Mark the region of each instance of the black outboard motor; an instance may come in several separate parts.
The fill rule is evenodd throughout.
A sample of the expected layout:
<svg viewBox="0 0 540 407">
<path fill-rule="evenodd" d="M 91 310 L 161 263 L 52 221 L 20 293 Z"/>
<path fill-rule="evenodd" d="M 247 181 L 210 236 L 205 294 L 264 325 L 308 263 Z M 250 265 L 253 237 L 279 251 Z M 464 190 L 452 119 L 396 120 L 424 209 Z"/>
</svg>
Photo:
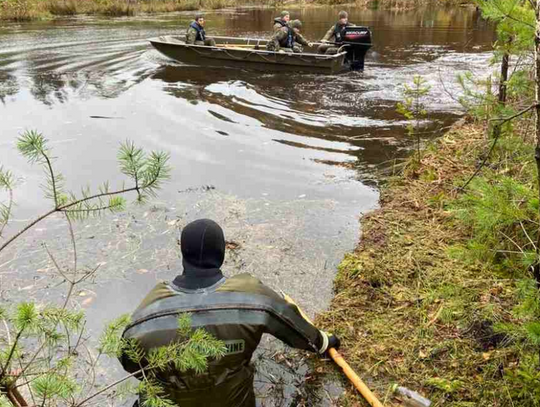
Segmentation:
<svg viewBox="0 0 540 407">
<path fill-rule="evenodd" d="M 365 55 L 372 45 L 371 38 L 371 31 L 368 27 L 362 26 L 349 26 L 345 28 L 343 45 L 347 45 L 346 50 L 347 51 L 346 60 L 349 64 L 351 70 L 364 70 L 364 65 Z"/>
</svg>

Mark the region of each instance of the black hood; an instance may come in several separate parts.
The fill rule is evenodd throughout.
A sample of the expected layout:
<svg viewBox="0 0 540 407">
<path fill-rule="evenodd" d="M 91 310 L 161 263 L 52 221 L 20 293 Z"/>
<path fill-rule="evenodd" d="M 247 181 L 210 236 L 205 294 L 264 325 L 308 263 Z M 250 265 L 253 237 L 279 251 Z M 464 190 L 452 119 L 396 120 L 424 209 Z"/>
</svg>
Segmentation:
<svg viewBox="0 0 540 407">
<path fill-rule="evenodd" d="M 217 223 L 208 219 L 201 219 L 188 224 L 183 230 L 181 236 L 181 250 L 183 257 L 183 265 L 184 271 L 182 275 L 176 277 L 172 283 L 179 287 L 189 289 L 197 289 L 212 286 L 224 277 L 220 269 L 223 263 L 225 254 L 225 240 L 223 231 Z"/>
<path fill-rule="evenodd" d="M 183 230 L 181 236 L 181 250 L 184 262 L 198 269 L 213 269 L 220 268 L 224 262 L 225 252 L 225 240 L 222 228 L 214 221 L 207 219 L 202 219 L 189 223 Z"/>
</svg>

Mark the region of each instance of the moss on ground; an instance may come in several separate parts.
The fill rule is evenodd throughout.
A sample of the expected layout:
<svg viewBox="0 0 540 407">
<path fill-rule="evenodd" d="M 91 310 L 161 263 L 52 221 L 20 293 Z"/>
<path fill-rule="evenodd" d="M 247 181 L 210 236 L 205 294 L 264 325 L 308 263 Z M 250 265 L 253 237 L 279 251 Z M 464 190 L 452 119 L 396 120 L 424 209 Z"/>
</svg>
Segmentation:
<svg viewBox="0 0 540 407">
<path fill-rule="evenodd" d="M 389 180 L 381 191 L 381 208 L 362 218 L 362 239 L 355 252 L 346 256 L 340 265 L 335 287 L 336 295 L 328 312 L 319 316 L 318 323 L 342 337 L 342 354 L 387 406 L 399 406 L 402 402 L 389 390 L 394 383 L 416 390 L 433 401 L 433 406 L 471 407 L 476 406 L 513 406 L 503 372 L 516 366 L 519 355 L 519 345 L 513 344 L 509 337 L 494 330 L 494 324 L 512 321 L 511 309 L 515 306 L 515 281 L 488 266 L 454 258 L 452 249 L 467 242 L 469 230 L 446 209 L 458 195 L 458 187 L 474 172 L 480 151 L 484 151 L 487 141 L 480 126 L 472 124 L 461 124 L 439 139 L 425 152 L 420 169 Z M 349 385 L 343 405 L 359 406 L 365 403 Z"/>
</svg>

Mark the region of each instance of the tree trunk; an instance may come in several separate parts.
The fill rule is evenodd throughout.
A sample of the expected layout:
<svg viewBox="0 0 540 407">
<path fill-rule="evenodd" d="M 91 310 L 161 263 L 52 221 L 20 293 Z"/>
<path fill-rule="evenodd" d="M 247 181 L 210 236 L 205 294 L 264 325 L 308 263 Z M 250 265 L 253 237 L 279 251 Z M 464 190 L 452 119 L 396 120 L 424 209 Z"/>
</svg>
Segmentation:
<svg viewBox="0 0 540 407">
<path fill-rule="evenodd" d="M 509 64 L 510 56 L 508 52 L 505 52 L 502 59 L 501 68 L 498 100 L 500 105 L 505 106 L 507 98 L 507 84 L 508 78 Z"/>
<path fill-rule="evenodd" d="M 535 158 L 537 170 L 538 193 L 540 198 L 540 1 L 537 0 L 535 10 L 536 24 L 534 56 L 535 62 L 535 85 L 536 89 L 535 96 L 535 123 L 536 137 Z M 537 239 L 536 249 L 537 259 L 533 268 L 533 274 L 538 288 L 540 289 L 540 230 L 539 228 Z"/>
</svg>

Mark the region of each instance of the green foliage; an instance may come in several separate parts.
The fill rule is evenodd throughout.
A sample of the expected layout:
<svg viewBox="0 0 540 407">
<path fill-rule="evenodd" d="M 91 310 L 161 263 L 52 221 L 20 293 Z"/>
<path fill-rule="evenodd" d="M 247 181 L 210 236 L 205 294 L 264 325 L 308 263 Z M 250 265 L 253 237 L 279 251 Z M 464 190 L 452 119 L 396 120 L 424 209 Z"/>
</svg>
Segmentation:
<svg viewBox="0 0 540 407">
<path fill-rule="evenodd" d="M 12 405 L 9 401 L 4 395 L 0 394 L 0 407 L 12 407 Z"/>
<path fill-rule="evenodd" d="M 4 380 L 4 372 L 11 371 L 15 368 L 23 367 L 25 380 L 32 376 L 30 383 L 32 391 L 39 405 L 48 406 L 58 405 L 61 401 L 68 402 L 81 397 L 80 392 L 85 388 L 78 373 L 80 354 L 70 347 L 70 339 L 73 335 L 82 336 L 84 327 L 84 314 L 79 311 L 49 306 L 40 310 L 33 302 L 20 303 L 12 313 L 3 308 L 0 316 L 6 323 L 12 338 L 11 344 L 0 351 L 0 383 Z M 141 383 L 137 386 L 126 384 L 115 392 L 115 396 L 133 394 L 135 390 L 144 397 L 144 406 L 175 406 L 172 402 L 165 397 L 163 388 L 155 379 L 156 372 L 173 368 L 183 371 L 193 370 L 194 374 L 202 374 L 207 368 L 209 360 L 223 357 L 226 352 L 226 345 L 201 328 L 193 330 L 191 326 L 191 318 L 189 314 L 181 314 L 178 319 L 178 339 L 169 345 L 154 349 L 148 353 L 133 339 L 123 339 L 122 334 L 131 319 L 128 315 L 120 316 L 107 325 L 100 338 L 98 350 L 101 354 L 105 354 L 115 359 L 124 355 L 137 365 L 143 367 L 145 374 L 140 377 Z M 83 393 L 82 398 L 89 397 Z M 35 343 L 42 345 L 36 348 Z"/>
<path fill-rule="evenodd" d="M 436 378 L 431 378 L 427 380 L 427 384 L 433 387 L 446 393 L 453 393 L 460 390 L 464 385 L 463 381 L 459 380 L 450 380 L 442 378 L 434 377 Z"/>
<path fill-rule="evenodd" d="M 75 382 L 70 378 L 54 373 L 46 373 L 36 378 L 31 384 L 32 389 L 36 396 L 41 400 L 46 401 L 49 406 L 52 401 L 60 400 L 66 400 L 73 396 L 77 388 Z"/>
<path fill-rule="evenodd" d="M 483 17 L 496 23 L 496 27 L 498 36 L 498 40 L 495 45 L 495 49 L 499 54 L 506 51 L 512 54 L 518 55 L 532 51 L 535 28 L 536 24 L 534 10 L 528 1 L 518 0 L 476 0 L 477 4 L 481 8 Z"/>
<path fill-rule="evenodd" d="M 55 171 L 54 166 L 55 158 L 52 153 L 48 140 L 40 133 L 31 129 L 18 137 L 17 146 L 20 153 L 32 164 L 37 164 L 43 166 L 46 181 L 43 187 L 46 196 L 54 202 L 54 211 L 62 212 L 71 220 L 83 220 L 91 216 L 101 215 L 104 211 L 117 212 L 125 210 L 126 202 L 122 194 L 133 191 L 137 192 L 137 202 L 142 203 L 149 197 L 154 197 L 163 184 L 170 176 L 170 167 L 168 166 L 169 154 L 162 152 L 152 152 L 148 155 L 140 148 L 136 147 L 133 142 L 127 141 L 121 145 L 118 155 L 121 171 L 132 179 L 134 187 L 112 191 L 107 181 L 99 189 L 99 193 L 94 193 L 88 187 L 81 189 L 80 195 L 65 191 L 65 180 L 63 175 Z M 7 188 L 11 193 L 14 183 L 14 177 L 9 171 L 5 171 L 0 166 L 0 191 Z M 11 214 L 12 201 L 10 197 L 10 203 L 6 205 L 0 203 L 0 235 Z M 5 247 L 1 246 L 0 251 Z"/>
<path fill-rule="evenodd" d="M 13 189 L 15 186 L 15 180 L 13 174 L 9 171 L 0 166 L 0 192 L 4 191 L 9 194 L 9 200 L 7 204 L 0 202 L 0 238 L 2 235 L 3 229 L 7 224 L 11 215 L 11 211 L 13 204 L 13 196 L 12 198 Z"/>
<path fill-rule="evenodd" d="M 501 81 L 500 76 L 477 79 L 470 72 L 458 76 L 458 80 L 463 90 L 463 95 L 458 99 L 461 103 L 473 117 L 484 120 L 488 120 L 494 117 L 508 117 L 519 111 L 519 104 L 523 102 L 528 104 L 534 96 L 534 82 L 531 75 L 530 66 L 526 61 L 532 56 L 534 43 L 535 19 L 534 11 L 529 2 L 521 0 L 476 0 L 484 18 L 496 23 L 497 40 L 494 46 L 494 57 L 491 62 L 492 66 L 499 65 L 505 55 L 509 57 L 513 64 L 506 84 L 508 100 L 518 101 L 518 104 L 500 104 L 498 95 L 494 90 L 494 86 Z"/>
<path fill-rule="evenodd" d="M 397 112 L 410 122 L 407 126 L 407 132 L 410 137 L 416 139 L 416 165 L 420 165 L 421 155 L 421 148 L 420 150 L 421 136 L 419 130 L 421 121 L 427 117 L 427 111 L 424 102 L 425 97 L 429 94 L 430 86 L 426 85 L 426 80 L 420 76 L 414 76 L 412 85 L 404 84 L 402 92 L 405 101 L 397 103 Z"/>
<path fill-rule="evenodd" d="M 537 369 L 538 363 L 535 357 L 530 356 L 526 356 L 520 361 L 519 368 L 505 371 L 505 377 L 507 381 L 509 391 L 513 401 L 519 406 L 528 407 L 535 407 L 540 406 L 540 370 Z"/>
<path fill-rule="evenodd" d="M 155 196 L 155 193 L 170 176 L 170 169 L 167 163 L 169 159 L 169 154 L 161 152 L 153 152 L 147 157 L 142 149 L 135 147 L 134 143 L 127 141 L 121 145 L 118 155 L 118 159 L 120 163 L 120 168 L 122 173 L 130 177 L 134 182 L 138 194 L 137 198 L 138 202 L 144 202 L 148 196 Z"/>
<path fill-rule="evenodd" d="M 124 314 L 117 318 L 106 326 L 106 327 L 100 338 L 98 350 L 102 353 L 112 357 L 119 357 L 122 353 L 125 343 L 121 340 L 121 335 L 126 326 L 130 323 L 130 315 Z"/>
<path fill-rule="evenodd" d="M 192 369 L 195 374 L 202 374 L 207 370 L 209 359 L 218 359 L 224 356 L 226 352 L 226 347 L 224 343 L 217 339 L 201 328 L 193 330 L 191 326 L 191 318 L 189 314 L 180 314 L 178 320 L 178 328 L 176 341 L 168 345 L 152 349 L 146 353 L 134 339 L 124 339 L 118 336 L 116 341 L 111 341 L 116 347 L 117 355 L 123 354 L 127 357 L 136 365 L 144 367 L 145 374 L 139 386 L 139 392 L 142 396 L 144 406 L 175 406 L 164 395 L 163 389 L 154 379 L 154 373 L 174 368 L 182 373 Z M 120 319 L 119 322 L 113 322 L 112 327 L 109 331 L 118 335 L 118 326 L 125 326 L 126 319 Z"/>
<path fill-rule="evenodd" d="M 18 331 L 23 331 L 27 329 L 33 330 L 37 327 L 39 319 L 39 314 L 36 307 L 35 303 L 29 303 L 25 302 L 19 304 L 15 316 L 14 325 Z"/>
<path fill-rule="evenodd" d="M 73 405 L 82 406 L 99 396 L 112 395 L 108 386 L 95 391 L 95 369 L 100 358 L 104 354 L 116 358 L 123 354 L 139 365 L 148 365 L 148 356 L 135 340 L 125 340 L 120 336 L 131 319 L 126 315 L 119 317 L 106 327 L 100 339 L 97 358 L 80 363 L 84 358 L 79 348 L 85 340 L 84 312 L 68 308 L 69 299 L 74 287 L 92 274 L 77 275 L 76 258 L 72 273 L 57 266 L 58 272 L 70 285 L 64 307 L 38 305 L 33 302 L 23 302 L 9 309 L 0 306 L 0 344 L 0 383 L 23 381 L 29 384 L 34 401 L 40 406 Z M 121 146 L 119 156 L 122 172 L 133 180 L 134 186 L 112 191 L 107 181 L 100 187 L 98 193 L 94 193 L 88 188 L 83 188 L 79 195 L 64 190 L 64 177 L 54 170 L 55 159 L 47 139 L 37 131 L 27 131 L 18 138 L 17 146 L 19 151 L 30 163 L 42 166 L 46 174 L 45 193 L 54 203 L 53 208 L 10 238 L 0 242 L 0 252 L 38 222 L 58 211 L 68 218 L 70 229 L 73 230 L 70 220 L 83 220 L 92 215 L 98 215 L 107 210 L 114 212 L 124 209 L 126 202 L 122 195 L 128 192 L 138 192 L 137 202 L 142 202 L 147 196 L 154 196 L 171 174 L 167 163 L 170 155 L 160 152 L 145 153 L 129 141 Z M 190 316 L 182 316 L 179 321 L 179 336 L 183 339 L 170 347 L 177 353 L 168 353 L 166 348 L 157 353 L 159 357 L 149 362 L 163 369 L 176 364 L 202 373 L 207 366 L 208 359 L 223 356 L 225 346 L 205 332 L 198 330 L 192 332 Z M 0 191 L 7 191 L 9 195 L 9 204 L 0 204 L 0 236 L 11 215 L 13 188 L 16 184 L 13 174 L 0 167 Z M 150 395 L 144 405 L 167 406 L 173 405 L 164 398 L 154 382 L 148 382 L 146 386 Z M 147 375 L 143 381 L 153 380 L 152 367 L 147 367 Z M 134 390 L 132 386 L 124 386 L 120 391 L 127 393 Z M 92 372 L 82 372 L 82 365 L 92 366 Z M 0 407 L 9 402 L 4 397 L 0 397 Z M 76 247 L 76 239 L 71 233 L 72 244 Z M 58 265 L 52 254 L 47 251 L 55 265 Z M 7 1 L 0 0 L 0 6 Z"/>
<path fill-rule="evenodd" d="M 512 177 L 502 176 L 491 179 L 483 178 L 475 178 L 471 183 L 466 193 L 457 199 L 451 207 L 455 215 L 471 229 L 471 237 L 466 247 L 468 254 L 473 258 L 480 261 L 487 261 L 494 266 L 500 266 L 506 269 L 525 272 L 527 267 L 534 263 L 537 257 L 535 253 L 535 241 L 537 234 L 536 220 L 538 212 L 538 201 L 537 192 L 532 185 L 525 184 Z"/>
</svg>

